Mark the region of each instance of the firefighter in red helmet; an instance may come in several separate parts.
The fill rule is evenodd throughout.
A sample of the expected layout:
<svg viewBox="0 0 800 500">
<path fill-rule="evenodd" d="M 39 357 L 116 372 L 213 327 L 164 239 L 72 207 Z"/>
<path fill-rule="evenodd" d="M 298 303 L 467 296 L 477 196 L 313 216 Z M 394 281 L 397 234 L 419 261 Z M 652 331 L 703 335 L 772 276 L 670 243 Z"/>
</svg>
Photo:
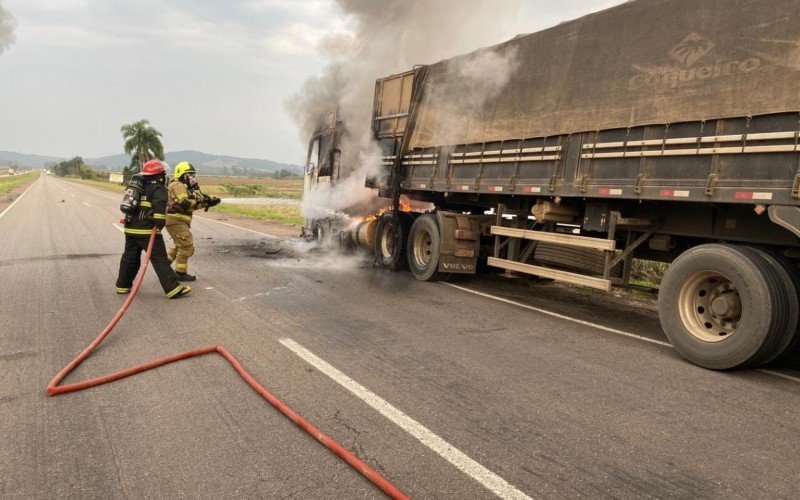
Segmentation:
<svg viewBox="0 0 800 500">
<path fill-rule="evenodd" d="M 177 298 L 189 293 L 192 288 L 179 284 L 177 276 L 171 267 L 167 255 L 163 237 L 159 232 L 165 227 L 168 194 L 166 186 L 166 171 L 163 163 L 158 160 L 151 160 L 144 164 L 140 172 L 142 189 L 138 209 L 126 217 L 124 230 L 125 234 L 125 249 L 121 258 L 118 278 L 116 284 L 116 291 L 120 294 L 130 293 L 134 279 L 140 268 L 142 251 L 146 251 L 153 226 L 158 229 L 152 251 L 151 262 L 163 289 L 168 298 Z"/>
</svg>

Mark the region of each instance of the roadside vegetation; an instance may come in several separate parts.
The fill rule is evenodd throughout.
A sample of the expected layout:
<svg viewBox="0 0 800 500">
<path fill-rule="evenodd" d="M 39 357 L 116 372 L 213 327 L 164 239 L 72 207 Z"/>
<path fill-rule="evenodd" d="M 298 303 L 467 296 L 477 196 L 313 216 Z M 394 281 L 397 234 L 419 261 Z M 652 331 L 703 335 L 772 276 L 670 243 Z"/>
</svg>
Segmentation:
<svg viewBox="0 0 800 500">
<path fill-rule="evenodd" d="M 213 209 L 214 211 L 238 216 L 290 225 L 299 226 L 303 224 L 303 218 L 301 215 L 301 210 L 299 206 L 290 205 L 241 205 L 221 204 Z"/>
<path fill-rule="evenodd" d="M 219 186 L 222 190 L 217 190 L 217 192 L 223 191 L 232 197 L 254 197 L 291 199 L 298 200 L 302 198 L 302 192 L 298 190 L 290 190 L 275 188 L 262 184 L 243 184 L 226 183 Z M 203 187 L 204 190 L 211 192 L 215 186 L 212 185 L 208 187 Z"/>
<path fill-rule="evenodd" d="M 109 173 L 93 171 L 79 156 L 61 163 L 51 168 L 54 174 L 74 182 L 116 193 L 123 193 L 127 182 L 131 176 L 139 171 L 140 165 L 151 159 L 164 159 L 164 150 L 160 132 L 152 127 L 147 120 L 141 120 L 121 127 L 124 142 L 123 151 L 131 157 L 131 164 L 123 170 L 124 184 L 109 182 Z M 302 198 L 302 177 L 286 169 L 272 173 L 271 177 L 248 178 L 244 177 L 202 176 L 202 167 L 197 167 L 200 171 L 199 182 L 204 193 L 211 196 L 234 198 L 269 198 L 290 200 L 294 202 Z M 223 204 L 214 208 L 214 211 L 238 216 L 290 225 L 302 225 L 303 221 L 299 205 L 245 205 Z"/>
<path fill-rule="evenodd" d="M 5 177 L 0 177 L 0 194 L 5 194 L 18 187 L 35 180 L 41 173 L 37 171 L 24 174 Z"/>
<path fill-rule="evenodd" d="M 254 197 L 265 198 L 283 198 L 297 200 L 302 199 L 302 188 L 303 184 L 301 179 L 273 178 L 260 177 L 256 178 L 219 176 L 202 176 L 202 166 L 199 181 L 204 192 L 218 196 L 238 198 Z"/>
<path fill-rule="evenodd" d="M 300 210 L 300 206 L 296 205 L 234 205 L 224 203 L 213 208 L 213 211 L 238 216 L 288 225 L 302 225 L 303 221 Z M 66 179 L 88 186 L 120 194 L 124 192 L 125 186 L 120 184 L 108 182 L 108 175 L 103 172 L 102 179 L 83 179 L 73 176 Z M 256 196 L 292 200 L 300 199 L 300 196 L 290 191 L 285 193 L 277 188 L 264 187 L 260 184 L 247 184 L 262 188 Z M 211 185 L 201 184 L 205 193 L 212 195 L 230 195 L 219 185 Z M 270 183 L 270 179 L 257 179 L 266 183 Z"/>
<path fill-rule="evenodd" d="M 141 165 L 152 159 L 164 160 L 164 147 L 161 140 L 162 134 L 157 130 L 151 126 L 148 120 L 143 119 L 130 124 L 126 124 L 121 127 L 121 131 L 124 141 L 123 149 L 126 154 L 131 156 L 131 160 L 130 165 L 123 170 L 124 181 L 127 182 L 133 174 L 138 173 Z"/>
<path fill-rule="evenodd" d="M 658 289 L 669 264 L 661 262 L 638 259 L 634 259 L 631 270 L 631 284 L 645 287 Z"/>
<path fill-rule="evenodd" d="M 84 179 L 88 180 L 93 179 L 107 178 L 107 174 L 94 171 L 84 161 L 82 157 L 76 156 L 69 160 L 60 162 L 51 167 L 51 174 L 62 177 L 70 177 Z"/>
</svg>

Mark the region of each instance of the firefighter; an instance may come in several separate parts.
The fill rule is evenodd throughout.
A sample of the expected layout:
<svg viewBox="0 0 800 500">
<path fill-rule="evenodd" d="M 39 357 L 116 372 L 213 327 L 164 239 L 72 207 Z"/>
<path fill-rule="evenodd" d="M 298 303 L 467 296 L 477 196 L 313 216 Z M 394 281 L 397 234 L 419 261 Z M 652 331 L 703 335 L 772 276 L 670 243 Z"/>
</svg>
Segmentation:
<svg viewBox="0 0 800 500">
<path fill-rule="evenodd" d="M 121 258 L 118 278 L 116 284 L 116 291 L 120 294 L 130 293 L 134 279 L 140 268 L 142 251 L 146 251 L 153 227 L 158 229 L 152 250 L 151 261 L 165 294 L 171 299 L 184 296 L 191 291 L 191 287 L 181 285 L 176 274 L 170 266 L 163 238 L 160 232 L 165 225 L 168 194 L 165 184 L 166 176 L 164 164 L 158 160 L 152 160 L 145 163 L 140 171 L 144 182 L 138 211 L 126 218 L 124 230 L 125 234 L 125 249 Z"/>
<path fill-rule="evenodd" d="M 189 162 L 182 162 L 176 165 L 173 179 L 168 185 L 169 199 L 169 207 L 166 220 L 166 228 L 173 240 L 174 245 L 169 249 L 168 254 L 170 261 L 174 262 L 174 267 L 180 281 L 194 281 L 197 277 L 188 273 L 188 259 L 194 254 L 194 242 L 191 230 L 192 214 L 197 209 L 212 207 L 220 203 L 220 199 L 206 196 L 200 191 L 195 168 Z"/>
</svg>

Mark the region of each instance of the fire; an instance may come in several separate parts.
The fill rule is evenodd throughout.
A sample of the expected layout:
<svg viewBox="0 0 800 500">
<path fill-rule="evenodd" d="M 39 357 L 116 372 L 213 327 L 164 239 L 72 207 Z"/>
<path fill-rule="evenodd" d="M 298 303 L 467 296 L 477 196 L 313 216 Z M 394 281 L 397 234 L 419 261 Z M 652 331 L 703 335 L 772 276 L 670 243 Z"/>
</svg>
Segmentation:
<svg viewBox="0 0 800 500">
<path fill-rule="evenodd" d="M 406 196 L 402 195 L 399 201 L 400 211 L 405 212 L 409 212 L 414 211 L 410 202 Z M 378 211 L 377 216 L 379 216 L 391 210 L 392 210 L 392 205 L 389 205 Z"/>
</svg>

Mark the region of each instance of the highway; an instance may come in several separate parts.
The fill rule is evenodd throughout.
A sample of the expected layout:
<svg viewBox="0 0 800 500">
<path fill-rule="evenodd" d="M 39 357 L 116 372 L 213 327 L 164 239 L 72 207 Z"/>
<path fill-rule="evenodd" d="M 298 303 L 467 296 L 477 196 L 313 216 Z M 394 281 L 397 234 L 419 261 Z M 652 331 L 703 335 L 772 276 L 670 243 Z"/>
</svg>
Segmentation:
<svg viewBox="0 0 800 500">
<path fill-rule="evenodd" d="M 303 245 L 200 217 L 193 224 L 198 251 L 189 264 L 199 279 L 186 299 L 166 300 L 151 269 L 133 306 L 110 337 L 66 382 L 81 380 L 196 347 L 219 343 L 233 353 L 262 384 L 318 427 L 345 446 L 414 498 L 688 498 L 797 498 L 800 494 L 800 417 L 800 370 L 713 372 L 686 363 L 666 343 L 653 308 L 566 286 L 489 276 L 449 283 L 419 283 L 409 274 L 377 270 L 365 259 L 305 251 Z M 49 398 L 44 394 L 48 380 L 95 338 L 125 300 L 113 290 L 124 238 L 119 227 L 119 196 L 44 175 L 0 219 L 0 498 L 139 498 L 143 497 L 382 498 L 379 490 L 256 395 L 219 356 L 189 360 L 78 393 Z"/>
</svg>

